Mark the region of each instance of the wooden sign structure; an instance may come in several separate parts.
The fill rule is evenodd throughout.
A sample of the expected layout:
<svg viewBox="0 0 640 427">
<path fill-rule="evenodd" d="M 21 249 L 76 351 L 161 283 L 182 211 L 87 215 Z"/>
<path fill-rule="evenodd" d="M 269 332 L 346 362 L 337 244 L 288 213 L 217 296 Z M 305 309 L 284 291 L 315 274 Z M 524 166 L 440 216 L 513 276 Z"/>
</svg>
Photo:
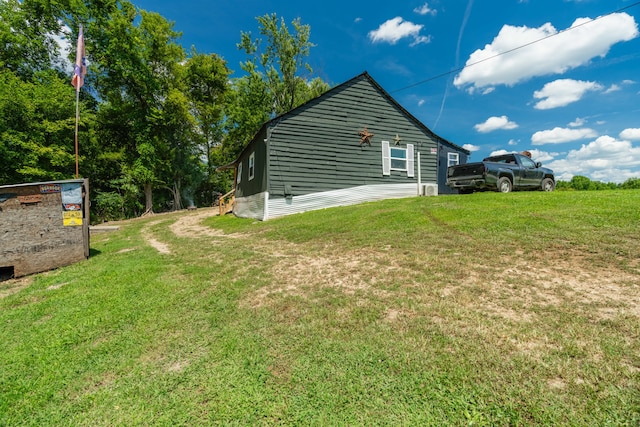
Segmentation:
<svg viewBox="0 0 640 427">
<path fill-rule="evenodd" d="M 42 202 L 43 196 L 39 194 L 35 194 L 37 195 L 29 195 L 17 196 L 18 199 L 21 204 L 34 204 Z"/>
</svg>

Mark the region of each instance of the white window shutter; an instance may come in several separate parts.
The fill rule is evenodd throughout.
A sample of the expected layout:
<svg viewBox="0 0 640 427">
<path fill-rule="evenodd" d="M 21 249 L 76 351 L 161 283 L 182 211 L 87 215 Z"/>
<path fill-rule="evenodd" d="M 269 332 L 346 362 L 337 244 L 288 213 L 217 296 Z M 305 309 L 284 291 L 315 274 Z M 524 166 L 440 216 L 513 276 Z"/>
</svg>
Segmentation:
<svg viewBox="0 0 640 427">
<path fill-rule="evenodd" d="M 414 161 L 414 148 L 413 144 L 407 144 L 407 176 L 410 177 L 414 177 L 415 162 Z"/>
<path fill-rule="evenodd" d="M 389 142 L 387 141 L 382 141 L 382 163 L 383 175 L 390 175 L 391 173 L 391 168 L 390 149 Z"/>
</svg>

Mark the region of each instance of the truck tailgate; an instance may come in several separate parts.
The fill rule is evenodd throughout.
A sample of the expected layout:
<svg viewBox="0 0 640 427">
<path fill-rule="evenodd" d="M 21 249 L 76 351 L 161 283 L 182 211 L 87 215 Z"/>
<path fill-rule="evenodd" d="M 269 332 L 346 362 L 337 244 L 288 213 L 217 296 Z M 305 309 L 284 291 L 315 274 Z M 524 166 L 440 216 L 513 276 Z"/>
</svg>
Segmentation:
<svg viewBox="0 0 640 427">
<path fill-rule="evenodd" d="M 454 166 L 448 168 L 447 174 L 448 178 L 456 178 L 475 177 L 482 176 L 485 170 L 484 164 L 480 162 L 475 162 L 477 163 L 472 163 Z"/>
</svg>

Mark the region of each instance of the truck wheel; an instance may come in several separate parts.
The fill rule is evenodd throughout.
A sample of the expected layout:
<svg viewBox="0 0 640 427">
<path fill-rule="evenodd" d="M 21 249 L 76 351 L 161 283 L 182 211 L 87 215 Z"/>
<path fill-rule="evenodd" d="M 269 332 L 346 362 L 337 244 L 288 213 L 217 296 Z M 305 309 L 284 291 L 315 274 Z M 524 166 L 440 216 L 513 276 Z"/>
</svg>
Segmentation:
<svg viewBox="0 0 640 427">
<path fill-rule="evenodd" d="M 512 184 L 509 178 L 507 177 L 502 177 L 498 180 L 497 184 L 497 188 L 499 192 L 504 193 L 508 193 L 512 191 Z"/>
<path fill-rule="evenodd" d="M 542 191 L 554 191 L 555 185 L 554 181 L 553 180 L 549 178 L 545 178 L 542 182 L 541 187 Z"/>
</svg>

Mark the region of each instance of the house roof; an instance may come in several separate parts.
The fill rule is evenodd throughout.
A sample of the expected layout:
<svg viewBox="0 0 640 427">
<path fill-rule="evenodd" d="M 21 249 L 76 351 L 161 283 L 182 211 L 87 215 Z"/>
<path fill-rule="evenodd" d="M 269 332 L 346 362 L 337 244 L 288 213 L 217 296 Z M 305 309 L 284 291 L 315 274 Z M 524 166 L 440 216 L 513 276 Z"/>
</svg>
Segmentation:
<svg viewBox="0 0 640 427">
<path fill-rule="evenodd" d="M 359 79 L 364 78 L 368 80 L 375 87 L 395 106 L 421 129 L 432 137 L 437 141 L 448 145 L 469 155 L 471 152 L 441 137 L 436 134 L 403 107 L 381 86 L 371 77 L 367 71 L 364 72 L 341 84 L 334 87 L 315 98 L 310 100 L 303 104 L 264 123 L 248 145 L 242 151 L 234 161 L 226 165 L 218 167 L 217 170 L 230 169 L 234 167 L 257 138 L 266 128 L 287 116 L 295 114 L 297 110 L 302 108 L 308 104 L 323 98 L 327 98 L 344 87 Z"/>
</svg>

